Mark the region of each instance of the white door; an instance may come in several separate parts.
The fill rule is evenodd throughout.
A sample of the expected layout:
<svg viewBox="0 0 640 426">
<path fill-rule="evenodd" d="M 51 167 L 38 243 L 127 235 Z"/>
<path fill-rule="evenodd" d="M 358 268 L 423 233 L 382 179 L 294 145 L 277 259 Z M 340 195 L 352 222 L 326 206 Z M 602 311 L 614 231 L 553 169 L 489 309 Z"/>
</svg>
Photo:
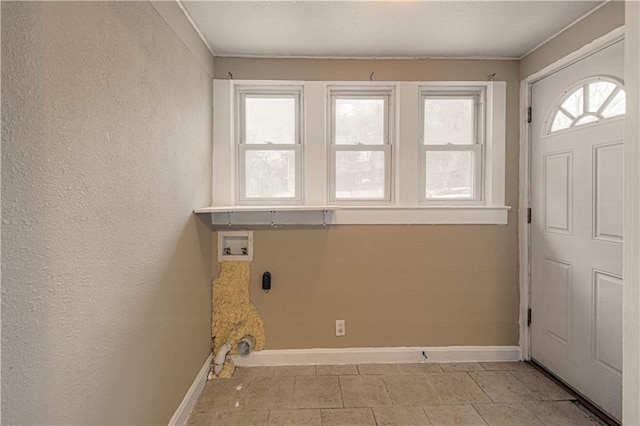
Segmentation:
<svg viewBox="0 0 640 426">
<path fill-rule="evenodd" d="M 622 188 L 624 93 L 622 87 L 624 43 L 620 41 L 532 85 L 531 159 L 531 301 L 532 317 L 530 333 L 532 358 L 616 419 L 621 420 L 622 330 Z"/>
</svg>

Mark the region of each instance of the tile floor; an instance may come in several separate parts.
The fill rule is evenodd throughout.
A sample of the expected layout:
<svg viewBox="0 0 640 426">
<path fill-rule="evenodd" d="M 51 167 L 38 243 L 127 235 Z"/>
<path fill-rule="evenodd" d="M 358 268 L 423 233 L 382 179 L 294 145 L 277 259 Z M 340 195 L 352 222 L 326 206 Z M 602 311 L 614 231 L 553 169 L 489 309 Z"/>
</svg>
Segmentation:
<svg viewBox="0 0 640 426">
<path fill-rule="evenodd" d="M 602 425 L 596 417 L 590 414 L 567 393 L 527 363 L 412 364 L 323 365 L 309 366 L 238 368 L 231 379 L 208 381 L 189 419 L 188 425 L 453 425 Z"/>
</svg>

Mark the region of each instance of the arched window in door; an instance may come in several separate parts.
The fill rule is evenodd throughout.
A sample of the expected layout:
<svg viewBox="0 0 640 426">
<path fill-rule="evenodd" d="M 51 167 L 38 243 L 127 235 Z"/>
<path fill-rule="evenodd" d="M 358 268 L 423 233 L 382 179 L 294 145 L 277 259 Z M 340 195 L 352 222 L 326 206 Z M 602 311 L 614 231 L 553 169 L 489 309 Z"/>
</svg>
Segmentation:
<svg viewBox="0 0 640 426">
<path fill-rule="evenodd" d="M 624 115 L 626 111 L 626 95 L 620 81 L 609 77 L 599 76 L 580 81 L 565 91 L 551 112 L 550 117 L 546 122 L 546 135 L 559 131 Z"/>
</svg>

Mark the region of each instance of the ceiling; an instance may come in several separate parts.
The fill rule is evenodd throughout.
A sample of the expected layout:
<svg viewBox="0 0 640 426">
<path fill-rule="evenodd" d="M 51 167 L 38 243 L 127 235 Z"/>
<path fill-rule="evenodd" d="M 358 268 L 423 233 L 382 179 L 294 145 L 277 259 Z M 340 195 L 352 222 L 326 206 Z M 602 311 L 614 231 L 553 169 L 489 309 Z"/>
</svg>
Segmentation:
<svg viewBox="0 0 640 426">
<path fill-rule="evenodd" d="M 557 1 L 552 0 L 488 1 L 272 1 L 200 1 L 182 0 L 182 4 L 216 56 L 299 57 L 444 57 L 487 58 L 520 58 L 574 22 L 604 3 L 603 1 Z"/>
</svg>

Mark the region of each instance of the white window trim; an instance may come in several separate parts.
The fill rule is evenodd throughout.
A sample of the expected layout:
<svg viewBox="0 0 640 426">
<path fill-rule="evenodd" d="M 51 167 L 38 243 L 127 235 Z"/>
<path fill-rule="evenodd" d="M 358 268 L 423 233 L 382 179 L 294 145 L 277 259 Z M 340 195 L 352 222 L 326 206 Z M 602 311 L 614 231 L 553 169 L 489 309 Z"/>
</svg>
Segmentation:
<svg viewBox="0 0 640 426">
<path fill-rule="evenodd" d="M 237 172 L 236 177 L 236 199 L 238 205 L 262 205 L 267 204 L 282 205 L 303 204 L 303 183 L 304 168 L 302 167 L 304 146 L 304 119 L 303 102 L 304 96 L 303 85 L 280 84 L 276 85 L 256 85 L 249 84 L 235 86 L 235 143 Z M 243 111 L 245 100 L 248 97 L 290 97 L 294 99 L 296 107 L 295 128 L 295 144 L 245 144 L 246 117 Z M 246 197 L 246 163 L 243 159 L 248 151 L 271 151 L 293 151 L 295 160 L 295 181 L 294 186 L 296 195 L 292 197 Z"/>
<path fill-rule="evenodd" d="M 485 131 L 486 125 L 485 121 L 487 105 L 486 98 L 486 86 L 454 86 L 447 85 L 426 84 L 420 88 L 420 122 L 419 155 L 420 163 L 419 200 L 420 204 L 437 206 L 458 205 L 484 205 L 484 198 L 486 182 L 485 175 L 485 162 L 484 147 L 486 142 Z M 424 106 L 426 98 L 455 99 L 464 99 L 473 98 L 475 105 L 474 130 L 474 143 L 470 145 L 445 145 L 425 144 L 424 125 L 425 111 Z M 473 187 L 474 197 L 470 198 L 466 197 L 462 198 L 436 199 L 426 197 L 426 151 L 469 151 L 474 153 L 474 183 Z"/>
<path fill-rule="evenodd" d="M 328 200 L 331 204 L 340 205 L 372 205 L 376 206 L 393 204 L 394 198 L 394 184 L 395 168 L 392 160 L 395 141 L 394 133 L 395 127 L 395 86 L 371 84 L 355 86 L 351 82 L 349 86 L 339 85 L 331 85 L 326 88 L 327 98 L 327 144 L 329 148 L 329 160 L 327 165 L 328 187 Z M 385 173 L 384 194 L 382 198 L 368 198 L 349 199 L 336 197 L 336 155 L 337 151 L 380 151 L 385 153 Z M 384 132 L 385 140 L 382 145 L 338 145 L 334 144 L 335 130 L 335 112 L 334 107 L 336 99 L 381 99 L 385 101 L 384 110 Z"/>
<path fill-rule="evenodd" d="M 385 85 L 395 87 L 395 105 L 391 108 L 396 117 L 396 128 L 390 133 L 396 143 L 391 160 L 396 172 L 392 184 L 392 201 L 387 206 L 382 203 L 374 205 L 341 205 L 327 220 L 326 225 L 349 224 L 506 224 L 510 207 L 505 205 L 506 83 L 497 81 L 487 82 L 382 82 L 276 81 L 216 80 L 214 82 L 214 139 L 212 201 L 217 215 L 228 218 L 221 210 L 232 211 L 239 206 L 236 196 L 237 184 L 232 177 L 236 176 L 236 131 L 234 123 L 235 87 L 239 85 L 269 86 L 273 84 L 303 86 L 304 94 L 302 107 L 304 120 L 302 139 L 304 143 L 301 154 L 304 178 L 302 184 L 303 191 L 300 205 L 321 210 L 327 209 L 329 189 L 327 169 L 330 158 L 327 136 L 327 88 L 331 86 L 358 86 Z M 419 160 L 416 146 L 420 138 L 419 121 L 420 87 L 450 86 L 486 86 L 487 111 L 484 148 L 485 182 L 482 205 L 426 205 L 419 202 Z M 263 202 L 259 207 L 272 211 L 283 211 L 287 205 Z"/>
</svg>

